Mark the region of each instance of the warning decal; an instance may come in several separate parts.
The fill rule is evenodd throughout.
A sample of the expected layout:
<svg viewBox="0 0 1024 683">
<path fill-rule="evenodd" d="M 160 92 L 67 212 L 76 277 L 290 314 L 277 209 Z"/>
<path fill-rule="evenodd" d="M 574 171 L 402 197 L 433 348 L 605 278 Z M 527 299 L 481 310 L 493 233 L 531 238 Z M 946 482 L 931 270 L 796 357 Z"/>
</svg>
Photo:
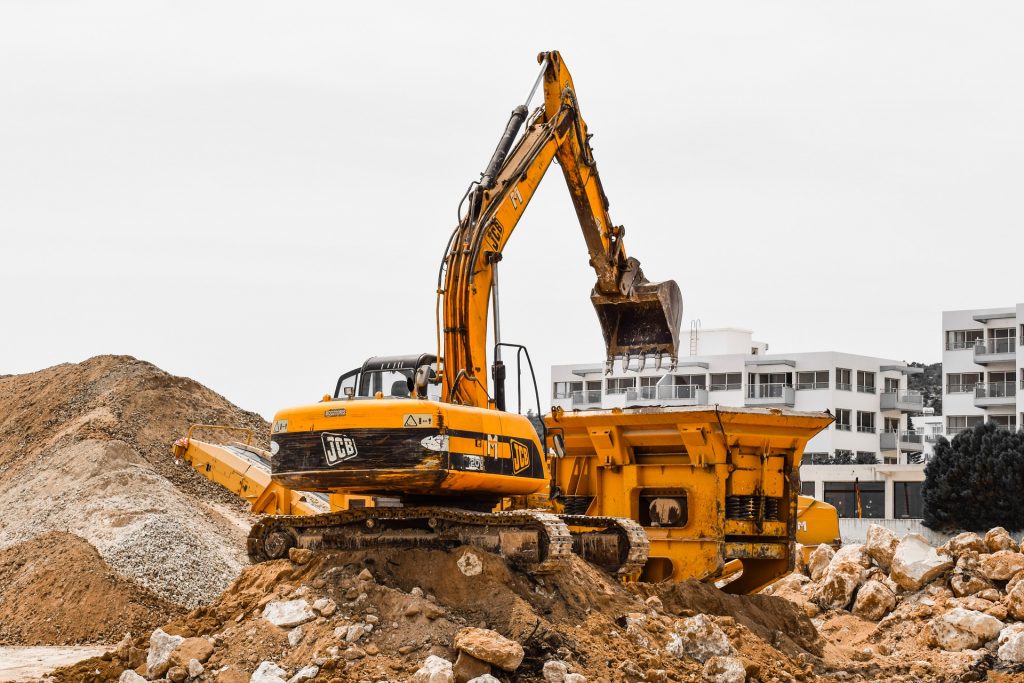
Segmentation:
<svg viewBox="0 0 1024 683">
<path fill-rule="evenodd" d="M 403 427 L 432 427 L 434 424 L 434 418 L 433 414 L 406 414 L 403 418 Z"/>
</svg>

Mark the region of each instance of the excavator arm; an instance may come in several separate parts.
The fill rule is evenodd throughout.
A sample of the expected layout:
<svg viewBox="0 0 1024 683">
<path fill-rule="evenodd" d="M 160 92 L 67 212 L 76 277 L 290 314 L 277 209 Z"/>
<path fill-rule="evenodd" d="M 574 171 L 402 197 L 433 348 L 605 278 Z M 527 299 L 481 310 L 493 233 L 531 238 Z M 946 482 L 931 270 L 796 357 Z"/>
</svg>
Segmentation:
<svg viewBox="0 0 1024 683">
<path fill-rule="evenodd" d="M 673 280 L 652 284 L 645 279 L 638 260 L 627 256 L 622 241 L 624 229 L 611 221 L 608 205 L 569 72 L 556 51 L 539 54 L 544 102 L 531 116 L 526 104 L 515 108 L 498 146 L 479 183 L 472 185 L 463 202 L 468 206 L 449 242 L 438 287 L 443 341 L 442 400 L 481 407 L 496 407 L 488 395 L 487 360 L 487 325 L 492 296 L 496 291 L 497 268 L 504 248 L 552 161 L 557 158 L 569 190 L 597 279 L 591 295 L 602 328 L 608 362 L 620 357 L 626 365 L 635 359 L 641 368 L 652 357 L 659 365 L 665 356 L 675 363 L 682 310 L 681 292 Z M 495 382 L 503 380 L 503 367 L 497 357 L 493 370 Z M 512 147 L 525 121 L 526 131 Z"/>
</svg>

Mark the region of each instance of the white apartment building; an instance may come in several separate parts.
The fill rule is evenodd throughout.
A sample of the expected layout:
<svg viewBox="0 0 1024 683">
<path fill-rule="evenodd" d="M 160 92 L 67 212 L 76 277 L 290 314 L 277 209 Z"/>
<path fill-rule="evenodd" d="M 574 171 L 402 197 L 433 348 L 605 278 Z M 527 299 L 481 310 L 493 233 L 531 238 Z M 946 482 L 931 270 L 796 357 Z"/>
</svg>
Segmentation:
<svg viewBox="0 0 1024 683">
<path fill-rule="evenodd" d="M 982 422 L 992 421 L 1012 431 L 1024 426 L 1024 405 L 1020 390 L 1024 385 L 1024 353 L 1017 353 L 1024 335 L 1024 303 L 1013 307 L 946 311 L 942 315 L 943 343 L 943 409 L 945 424 L 945 435 L 949 438 Z"/>
<path fill-rule="evenodd" d="M 552 390 L 551 403 L 566 410 L 664 405 L 774 406 L 803 411 L 830 411 L 837 421 L 807 443 L 801 468 L 803 492 L 837 506 L 844 517 L 855 517 L 858 492 L 864 517 L 898 519 L 921 517 L 921 496 L 923 435 L 907 431 L 907 414 L 923 410 L 923 396 L 907 389 L 907 375 L 922 372 L 900 361 L 836 352 L 769 354 L 766 343 L 754 341 L 752 331 L 740 329 L 693 330 L 681 343 L 681 358 L 673 370 L 634 366 L 624 370 L 617 362 L 607 374 L 604 363 L 557 365 L 551 367 Z"/>
</svg>

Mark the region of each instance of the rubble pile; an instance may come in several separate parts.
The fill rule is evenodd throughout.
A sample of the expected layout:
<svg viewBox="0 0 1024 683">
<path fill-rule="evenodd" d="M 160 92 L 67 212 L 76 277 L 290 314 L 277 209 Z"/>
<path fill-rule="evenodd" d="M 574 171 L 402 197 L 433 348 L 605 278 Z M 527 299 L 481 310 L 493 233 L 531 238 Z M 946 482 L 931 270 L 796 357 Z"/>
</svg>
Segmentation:
<svg viewBox="0 0 1024 683">
<path fill-rule="evenodd" d="M 254 683 L 348 682 L 485 683 L 516 681 L 575 683 L 614 681 L 712 681 L 721 682 L 810 680 L 826 646 L 798 606 L 771 596 L 723 596 L 715 587 L 698 584 L 625 587 L 576 557 L 562 571 L 542 576 L 529 576 L 509 568 L 500 557 L 465 547 L 452 550 L 382 550 L 330 553 L 291 550 L 290 559 L 249 566 L 218 600 L 150 632 L 134 633 L 105 656 L 56 672 L 50 680 L 59 683 L 111 680 L 133 683 L 149 680 Z M 473 564 L 473 573 L 459 569 Z"/>
<path fill-rule="evenodd" d="M 29 541 L 50 530 L 85 538 L 114 571 L 167 601 L 189 608 L 214 600 L 246 565 L 244 538 L 251 520 L 243 501 L 168 456 L 169 445 L 195 423 L 249 426 L 263 439 L 269 432 L 266 422 L 192 380 L 167 374 L 153 365 L 127 356 L 99 356 L 77 364 L 63 364 L 33 373 L 0 377 L 0 507 L 0 550 Z M 91 642 L 101 642 L 107 635 L 98 631 Z"/>
<path fill-rule="evenodd" d="M 836 551 L 824 544 L 814 549 L 800 570 L 766 588 L 763 593 L 784 598 L 799 606 L 829 642 L 836 654 L 863 663 L 849 668 L 895 680 L 904 675 L 907 680 L 979 680 L 985 672 L 1024 674 L 1024 552 L 1005 528 L 990 529 L 984 536 L 971 532 L 961 533 L 936 549 L 917 533 L 900 538 L 883 526 L 871 525 L 864 544 L 847 545 Z"/>
</svg>

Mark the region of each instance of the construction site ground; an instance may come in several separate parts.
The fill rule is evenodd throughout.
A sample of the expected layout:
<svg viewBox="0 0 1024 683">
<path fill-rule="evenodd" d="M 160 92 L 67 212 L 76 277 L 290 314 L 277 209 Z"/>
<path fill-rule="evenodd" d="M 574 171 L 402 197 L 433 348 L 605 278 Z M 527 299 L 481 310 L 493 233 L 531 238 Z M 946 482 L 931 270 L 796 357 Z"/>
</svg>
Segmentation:
<svg viewBox="0 0 1024 683">
<path fill-rule="evenodd" d="M 1008 533 L 966 537 L 939 552 L 914 539 L 898 539 L 877 531 L 865 546 L 815 550 L 809 566 L 754 596 L 732 596 L 701 582 L 623 585 L 576 557 L 555 574 L 529 577 L 479 549 L 293 553 L 290 559 L 249 566 L 243 541 L 252 519 L 242 501 L 172 459 L 168 447 L 194 423 L 245 425 L 265 440 L 267 422 L 188 378 L 175 377 L 131 357 L 104 356 L 0 380 L 0 680 L 44 680 L 58 682 L 166 680 L 228 683 L 429 681 L 526 681 L 889 681 L 1024 680 L 1024 596 L 1024 556 Z"/>
</svg>

